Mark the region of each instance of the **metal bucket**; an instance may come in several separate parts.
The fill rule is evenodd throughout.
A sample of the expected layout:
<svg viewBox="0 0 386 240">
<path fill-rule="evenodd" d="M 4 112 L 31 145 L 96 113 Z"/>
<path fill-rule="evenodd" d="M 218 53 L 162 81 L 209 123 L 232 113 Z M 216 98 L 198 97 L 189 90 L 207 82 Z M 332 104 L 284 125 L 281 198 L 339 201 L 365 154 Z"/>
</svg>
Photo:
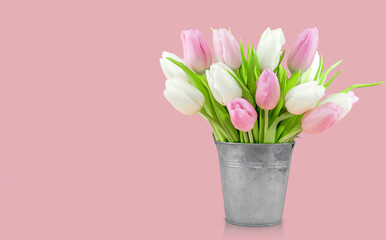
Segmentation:
<svg viewBox="0 0 386 240">
<path fill-rule="evenodd" d="M 225 221 L 231 224 L 246 226 L 267 226 L 281 224 L 288 179 L 289 170 L 292 152 L 295 142 L 279 144 L 257 144 L 235 143 L 219 142 L 215 141 L 217 147 L 219 158 L 221 178 L 225 212 Z"/>
</svg>

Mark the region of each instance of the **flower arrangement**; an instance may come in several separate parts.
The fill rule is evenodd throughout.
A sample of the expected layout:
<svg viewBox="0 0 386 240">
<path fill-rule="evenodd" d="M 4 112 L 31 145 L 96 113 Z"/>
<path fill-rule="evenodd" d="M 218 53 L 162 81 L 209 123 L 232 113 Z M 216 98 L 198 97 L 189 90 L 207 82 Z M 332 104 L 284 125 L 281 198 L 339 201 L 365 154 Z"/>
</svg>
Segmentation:
<svg viewBox="0 0 386 240">
<path fill-rule="evenodd" d="M 323 56 L 317 52 L 319 36 L 317 28 L 309 28 L 302 31 L 299 35 L 289 51 L 287 62 L 290 76 L 281 64 L 286 51 L 281 49 L 285 43 L 284 34 L 280 28 L 272 30 L 268 27 L 261 36 L 256 49 L 249 45 L 245 52 L 241 39 L 239 44 L 229 30 L 223 29 L 213 29 L 213 38 L 214 52 L 217 62 L 212 64 L 212 55 L 207 43 L 199 30 L 186 30 L 181 33 L 184 56 L 183 60 L 171 53 L 163 52 L 160 62 L 166 79 L 164 96 L 177 110 L 186 115 L 192 115 L 199 113 L 208 121 L 212 128 L 216 141 L 227 142 L 254 143 L 284 143 L 291 142 L 303 131 L 311 134 L 320 133 L 328 129 L 348 114 L 352 107 L 359 99 L 352 89 L 379 85 L 384 82 L 365 84 L 355 84 L 340 92 L 329 95 L 324 98 L 325 92 L 341 71 L 329 79 L 329 73 L 339 65 L 341 61 L 336 63 L 326 70 L 324 68 Z"/>
</svg>

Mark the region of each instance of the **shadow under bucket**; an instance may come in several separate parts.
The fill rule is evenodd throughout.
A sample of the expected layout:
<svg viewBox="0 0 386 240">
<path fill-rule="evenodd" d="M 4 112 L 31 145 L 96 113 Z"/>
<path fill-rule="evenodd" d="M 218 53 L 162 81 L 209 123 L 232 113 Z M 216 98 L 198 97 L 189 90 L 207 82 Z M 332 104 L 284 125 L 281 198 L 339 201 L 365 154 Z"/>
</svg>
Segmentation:
<svg viewBox="0 0 386 240">
<path fill-rule="evenodd" d="M 225 213 L 225 221 L 231 224 L 246 226 L 267 226 L 281 224 L 287 185 L 291 158 L 293 149 L 295 142 L 274 144 L 258 144 L 236 143 L 221 142 L 215 141 L 218 152 Z"/>
</svg>

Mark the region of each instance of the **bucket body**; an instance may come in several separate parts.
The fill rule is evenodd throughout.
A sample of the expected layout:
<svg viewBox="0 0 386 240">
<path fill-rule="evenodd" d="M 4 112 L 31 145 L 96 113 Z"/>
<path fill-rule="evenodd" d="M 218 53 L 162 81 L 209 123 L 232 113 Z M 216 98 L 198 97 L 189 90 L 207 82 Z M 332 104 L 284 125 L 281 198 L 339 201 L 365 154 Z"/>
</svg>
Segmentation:
<svg viewBox="0 0 386 240">
<path fill-rule="evenodd" d="M 295 143 L 265 144 L 255 144 L 216 142 L 218 152 L 225 213 L 225 221 L 231 224 L 247 226 L 267 226 L 281 224 L 287 185 L 292 151 Z"/>
</svg>

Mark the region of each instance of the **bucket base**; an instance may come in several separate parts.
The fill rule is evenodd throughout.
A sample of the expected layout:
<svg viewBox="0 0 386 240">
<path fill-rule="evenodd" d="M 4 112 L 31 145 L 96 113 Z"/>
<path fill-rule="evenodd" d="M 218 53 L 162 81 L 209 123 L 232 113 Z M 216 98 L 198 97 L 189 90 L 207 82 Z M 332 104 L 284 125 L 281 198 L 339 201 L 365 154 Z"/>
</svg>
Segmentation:
<svg viewBox="0 0 386 240">
<path fill-rule="evenodd" d="M 277 222 L 271 223 L 257 224 L 239 223 L 231 221 L 225 218 L 225 222 L 226 222 L 233 225 L 249 227 L 266 227 L 271 226 L 278 225 L 282 223 L 282 220 L 281 220 Z"/>
</svg>

